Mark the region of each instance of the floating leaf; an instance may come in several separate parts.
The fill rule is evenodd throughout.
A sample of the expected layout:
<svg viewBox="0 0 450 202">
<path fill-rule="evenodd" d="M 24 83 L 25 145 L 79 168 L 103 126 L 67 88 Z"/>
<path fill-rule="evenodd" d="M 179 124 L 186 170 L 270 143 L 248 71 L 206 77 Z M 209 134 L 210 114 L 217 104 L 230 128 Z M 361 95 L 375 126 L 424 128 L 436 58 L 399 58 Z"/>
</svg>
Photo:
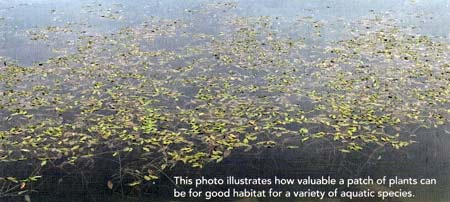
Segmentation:
<svg viewBox="0 0 450 202">
<path fill-rule="evenodd" d="M 127 185 L 132 187 L 135 186 L 142 184 L 141 183 L 141 181 L 136 181 L 132 182 L 127 184 Z"/>
<path fill-rule="evenodd" d="M 309 133 L 309 130 L 306 128 L 301 128 L 299 131 L 299 132 L 301 135 L 305 135 Z"/>
<path fill-rule="evenodd" d="M 113 189 L 114 184 L 113 183 L 110 179 L 109 181 L 108 179 L 107 184 L 108 189 Z"/>
<path fill-rule="evenodd" d="M 25 195 L 24 196 L 24 200 L 27 202 L 31 202 L 31 199 L 29 195 L 27 194 Z"/>
</svg>

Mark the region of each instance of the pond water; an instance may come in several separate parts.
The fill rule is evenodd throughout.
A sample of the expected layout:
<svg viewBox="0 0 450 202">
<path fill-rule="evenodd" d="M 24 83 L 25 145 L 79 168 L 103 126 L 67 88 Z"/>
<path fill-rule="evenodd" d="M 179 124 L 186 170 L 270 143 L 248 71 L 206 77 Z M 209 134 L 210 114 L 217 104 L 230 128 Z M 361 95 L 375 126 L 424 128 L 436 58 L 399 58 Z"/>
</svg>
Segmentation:
<svg viewBox="0 0 450 202">
<path fill-rule="evenodd" d="M 414 191 L 414 198 L 390 198 L 384 201 L 449 202 L 450 176 L 450 25 L 450 2 L 437 0 L 298 1 L 252 0 L 221 1 L 67 0 L 16 0 L 0 2 L 0 153 L 0 201 L 200 201 L 200 199 L 173 199 L 173 176 L 205 177 L 293 177 L 298 178 L 328 176 L 339 178 L 377 177 L 434 178 L 439 183 L 429 186 L 401 186 L 395 187 Z M 391 188 L 367 185 L 352 187 L 356 190 L 385 190 Z M 254 199 L 222 199 L 222 201 L 278 201 L 272 198 Z M 325 199 L 324 201 L 356 201 L 345 199 Z M 289 198 L 280 201 L 307 201 Z"/>
</svg>

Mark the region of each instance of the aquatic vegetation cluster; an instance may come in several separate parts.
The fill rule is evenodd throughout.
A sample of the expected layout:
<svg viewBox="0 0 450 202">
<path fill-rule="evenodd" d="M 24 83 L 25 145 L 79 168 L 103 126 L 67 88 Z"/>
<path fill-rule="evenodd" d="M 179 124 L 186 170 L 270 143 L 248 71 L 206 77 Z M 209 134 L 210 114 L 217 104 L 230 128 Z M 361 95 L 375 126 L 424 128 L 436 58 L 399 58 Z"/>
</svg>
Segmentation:
<svg viewBox="0 0 450 202">
<path fill-rule="evenodd" d="M 37 188 L 45 170 L 57 169 L 69 173 L 95 168 L 106 161 L 112 161 L 117 168 L 106 185 L 109 189 L 118 189 L 122 183 L 131 186 L 148 186 L 166 170 L 181 162 L 199 168 L 209 162 L 220 162 L 236 149 L 247 151 L 260 147 L 285 147 L 294 149 L 307 141 L 325 139 L 335 140 L 341 152 L 361 151 L 368 145 L 378 144 L 396 148 L 404 147 L 414 142 L 414 135 L 406 126 L 438 127 L 448 123 L 450 92 L 450 43 L 411 33 L 391 23 L 375 19 L 370 23 L 376 25 L 369 29 L 363 28 L 352 37 L 338 41 L 316 43 L 316 39 L 292 34 L 293 30 L 286 31 L 275 23 L 283 19 L 270 17 L 232 17 L 217 21 L 218 33 L 211 34 L 192 31 L 196 25 L 189 21 L 152 18 L 138 25 L 125 27 L 118 32 L 108 33 L 93 33 L 82 29 L 84 24 L 70 24 L 59 27 L 51 26 L 39 31 L 33 30 L 29 32 L 31 40 L 45 41 L 67 41 L 64 47 L 54 47 L 62 54 L 40 63 L 25 67 L 2 58 L 5 62 L 0 65 L 0 162 L 6 169 L 21 166 L 22 170 L 4 169 L 0 176 L 0 197 L 27 193 Z M 308 26 L 314 27 L 314 37 L 320 38 L 322 22 L 310 20 Z M 115 19 L 115 12 L 106 11 L 110 17 Z"/>
</svg>

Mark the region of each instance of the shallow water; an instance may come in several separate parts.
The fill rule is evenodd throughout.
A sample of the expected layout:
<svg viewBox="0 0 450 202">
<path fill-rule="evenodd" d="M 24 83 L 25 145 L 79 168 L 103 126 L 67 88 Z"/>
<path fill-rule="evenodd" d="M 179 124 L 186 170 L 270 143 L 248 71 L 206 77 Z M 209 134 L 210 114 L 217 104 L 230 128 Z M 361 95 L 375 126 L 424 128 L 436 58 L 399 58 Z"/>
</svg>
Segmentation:
<svg viewBox="0 0 450 202">
<path fill-rule="evenodd" d="M 182 94 L 179 99 L 172 99 L 172 92 L 167 92 L 160 105 L 168 107 L 168 116 L 174 115 L 175 106 L 190 110 L 198 107 L 207 114 L 210 108 L 215 110 L 221 107 L 199 102 L 190 102 L 202 87 L 210 85 L 213 90 L 223 88 L 215 86 L 216 82 L 222 84 L 221 78 L 230 78 L 232 86 L 245 87 L 252 85 L 270 86 L 267 91 L 259 90 L 237 98 L 240 102 L 262 104 L 270 102 L 284 110 L 289 110 L 296 105 L 304 111 L 315 109 L 314 96 L 299 96 L 294 93 L 296 88 L 318 90 L 324 99 L 339 99 L 333 94 L 328 96 L 328 88 L 320 85 L 329 78 L 339 85 L 354 78 L 343 73 L 343 80 L 335 80 L 334 70 L 349 71 L 361 61 L 376 68 L 386 68 L 361 73 L 357 71 L 350 75 L 363 76 L 367 73 L 394 79 L 398 75 L 388 75 L 402 68 L 390 67 L 396 65 L 408 68 L 409 61 L 383 61 L 378 57 L 369 57 L 373 35 L 385 32 L 389 39 L 400 40 L 413 36 L 426 36 L 433 40 L 449 45 L 450 27 L 445 25 L 450 21 L 449 1 L 334 1 L 234 1 L 230 2 L 212 1 L 78 1 L 18 0 L 10 2 L 0 1 L 0 59 L 31 68 L 54 68 L 63 65 L 55 79 L 69 80 L 61 88 L 50 79 L 29 76 L 30 82 L 21 82 L 17 89 L 28 89 L 27 85 L 43 84 L 58 87 L 52 95 L 62 95 L 62 108 L 66 99 L 69 106 L 77 101 L 76 96 L 81 97 L 79 103 L 91 101 L 84 95 L 97 95 L 86 93 L 89 83 L 77 87 L 75 83 L 100 80 L 115 72 L 113 66 L 98 74 L 98 78 L 90 78 L 78 72 L 72 77 L 69 70 L 74 67 L 97 63 L 114 65 L 120 63 L 120 72 L 133 73 L 146 76 L 159 82 L 153 84 Z M 126 197 L 119 190 L 110 191 L 105 185 L 116 170 L 116 164 L 109 162 L 111 157 L 106 155 L 95 163 L 93 168 L 71 175 L 56 169 L 49 169 L 43 173 L 48 178 L 38 188 L 39 192 L 30 194 L 33 201 L 149 201 L 179 201 L 171 197 L 174 186 L 167 176 L 185 175 L 194 177 L 203 176 L 271 177 L 275 176 L 298 177 L 330 175 L 335 177 L 392 176 L 437 178 L 439 185 L 426 187 L 411 187 L 417 193 L 414 199 L 397 199 L 388 201 L 449 202 L 450 156 L 450 145 L 448 115 L 443 115 L 444 123 L 434 128 L 421 127 L 422 123 L 405 123 L 399 130 L 387 127 L 385 132 L 400 132 L 403 139 L 416 141 L 409 146 L 395 149 L 390 146 L 374 144 L 363 145 L 363 150 L 349 153 L 341 152 L 346 143 L 336 142 L 329 138 L 301 142 L 297 136 L 276 139 L 280 146 L 254 147 L 249 152 L 239 147 L 219 163 L 209 162 L 202 168 L 194 168 L 179 162 L 171 169 L 165 170 L 154 184 L 148 183 L 138 191 L 126 188 Z M 218 62 L 238 44 L 240 38 L 249 39 L 245 42 L 277 60 L 268 66 L 266 55 L 256 59 L 241 58 L 241 63 L 232 65 Z M 318 70 L 309 66 L 328 65 L 352 56 L 330 57 L 329 49 L 344 47 L 358 48 L 367 58 L 362 57 L 342 64 L 342 69 Z M 140 51 L 165 51 L 155 59 L 151 56 L 146 56 L 153 70 L 149 72 L 136 68 L 144 64 L 127 44 L 141 44 Z M 392 89 L 398 85 L 400 96 L 409 87 L 416 85 L 423 89 L 433 89 L 449 83 L 430 79 L 423 83 L 418 79 L 411 83 L 394 83 Z M 439 114 L 449 107 L 448 103 L 443 102 L 430 106 L 414 102 L 409 103 L 405 97 L 406 109 L 412 103 L 415 108 L 424 105 L 424 113 L 435 112 Z M 76 109 L 62 112 L 61 123 L 79 123 L 83 114 Z M 67 59 L 69 65 L 46 60 L 77 53 L 76 46 L 87 46 L 80 58 Z M 311 133 L 330 129 L 318 123 L 294 124 L 285 127 L 296 132 L 299 127 L 308 127 Z M 132 92 L 141 80 L 123 79 L 130 91 L 121 92 L 120 96 L 131 98 L 147 91 Z M 240 111 L 224 92 L 223 99 L 211 99 L 227 108 Z M 5 131 L 25 120 L 4 118 L 0 128 Z M 274 47 L 280 47 L 282 53 L 252 43 L 258 39 Z M 106 48 L 109 39 L 115 43 L 125 43 L 124 47 L 111 45 L 110 51 L 97 51 L 95 47 Z M 31 166 L 4 164 L 2 173 L 9 169 L 31 169 Z M 187 68 L 187 64 L 193 64 L 193 72 L 177 75 L 174 68 Z M 110 115 L 111 111 L 100 104 L 99 112 L 91 116 Z M 285 78 L 289 84 L 270 85 L 265 82 Z M 281 40 L 294 40 L 294 48 L 285 48 Z M 295 72 L 286 73 L 299 77 L 295 78 L 284 77 L 288 68 L 299 69 Z M 423 121 L 430 125 L 438 121 L 430 115 Z M 45 118 L 57 116 L 52 112 L 35 114 Z M 190 85 L 180 84 L 190 78 L 200 79 L 205 76 L 204 80 L 192 81 Z M 252 56 L 257 53 L 250 48 L 239 53 Z M 437 45 L 425 50 L 425 54 L 433 55 Z M 242 117 L 231 117 L 229 121 L 238 125 Z M 342 94 L 351 96 L 356 95 L 352 90 L 344 89 Z M 317 71 L 324 76 L 321 81 L 312 75 Z M 13 114 L 2 109 L 0 115 L 7 117 Z M 133 56 L 120 58 L 117 53 L 123 52 Z M 400 107 L 400 101 L 394 101 L 393 111 Z M 320 111 L 309 114 L 313 119 L 319 117 Z M 438 58 L 433 65 L 449 62 Z M 184 128 L 183 123 L 175 122 L 173 127 Z M 272 199 L 251 199 L 248 201 L 275 201 Z M 262 36 L 253 37 L 253 27 L 255 32 L 263 32 Z M 423 49 L 412 45 L 406 47 L 418 51 Z M 211 123 L 218 123 L 227 119 L 212 119 Z M 23 201 L 23 196 L 6 199 Z M 149 37 L 127 39 L 129 35 Z M 8 87 L 4 83 L 0 88 L 4 93 Z M 250 113 L 261 109 L 241 109 Z M 445 53 L 438 52 L 436 57 L 445 57 Z M 148 32 L 149 27 L 162 32 Z M 259 100 L 266 93 L 270 99 Z M 95 48 L 89 48 L 91 37 Z M 85 121 L 99 122 L 100 118 Z M 286 146 L 300 146 L 291 150 Z M 98 97 L 106 99 L 104 94 L 100 93 Z M 264 136 L 261 140 L 274 139 Z M 200 115 L 195 117 L 205 122 Z M 199 199 L 185 199 L 190 202 Z M 355 99 L 365 99 L 362 95 Z M 391 112 L 389 107 L 383 110 Z M 35 161 L 28 164 L 39 164 Z M 123 30 L 130 27 L 129 32 Z M 247 65 L 251 68 L 241 68 Z"/>
</svg>

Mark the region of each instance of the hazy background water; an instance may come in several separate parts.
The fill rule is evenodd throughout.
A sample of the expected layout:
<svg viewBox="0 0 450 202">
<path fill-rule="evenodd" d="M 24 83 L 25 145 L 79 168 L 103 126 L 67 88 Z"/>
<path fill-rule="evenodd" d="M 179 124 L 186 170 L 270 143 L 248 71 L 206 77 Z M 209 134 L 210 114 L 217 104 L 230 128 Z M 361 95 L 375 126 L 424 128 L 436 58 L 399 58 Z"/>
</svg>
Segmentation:
<svg viewBox="0 0 450 202">
<path fill-rule="evenodd" d="M 216 28 L 209 26 L 223 16 L 220 12 L 211 15 L 206 18 L 192 15 L 186 11 L 196 9 L 209 1 L 178 1 L 174 0 L 160 1 L 144 1 L 140 0 L 130 1 L 113 0 L 109 1 L 94 1 L 84 0 L 74 1 L 68 0 L 54 1 L 40 0 L 16 1 L 0 1 L 0 15 L 3 19 L 1 23 L 0 38 L 0 54 L 17 60 L 22 63 L 27 64 L 46 59 L 51 54 L 51 50 L 44 44 L 29 41 L 25 35 L 26 30 L 33 28 L 54 25 L 62 25 L 69 22 L 89 22 L 95 31 L 112 32 L 128 25 L 132 25 L 146 20 L 150 16 L 156 16 L 162 18 L 191 20 L 192 22 L 201 21 L 209 23 L 197 23 L 199 30 L 212 30 Z M 344 1 L 331 0 L 327 1 L 272 1 L 268 0 L 258 1 L 248 1 L 237 1 L 237 14 L 243 16 L 279 16 L 293 19 L 300 16 L 311 16 L 316 20 L 320 20 L 330 23 L 326 28 L 335 30 L 331 34 L 323 36 L 324 40 L 335 40 L 347 33 L 339 31 L 351 21 L 375 13 L 388 13 L 391 17 L 399 19 L 405 25 L 414 25 L 418 33 L 442 37 L 449 37 L 450 27 L 445 25 L 450 21 L 449 2 L 444 0 L 422 1 L 401 0 L 395 1 L 386 0 L 380 1 L 376 0 L 358 1 L 360 0 Z M 98 15 L 88 15 L 88 11 L 100 13 L 108 9 L 112 10 L 125 18 L 121 20 L 99 19 Z"/>
</svg>

